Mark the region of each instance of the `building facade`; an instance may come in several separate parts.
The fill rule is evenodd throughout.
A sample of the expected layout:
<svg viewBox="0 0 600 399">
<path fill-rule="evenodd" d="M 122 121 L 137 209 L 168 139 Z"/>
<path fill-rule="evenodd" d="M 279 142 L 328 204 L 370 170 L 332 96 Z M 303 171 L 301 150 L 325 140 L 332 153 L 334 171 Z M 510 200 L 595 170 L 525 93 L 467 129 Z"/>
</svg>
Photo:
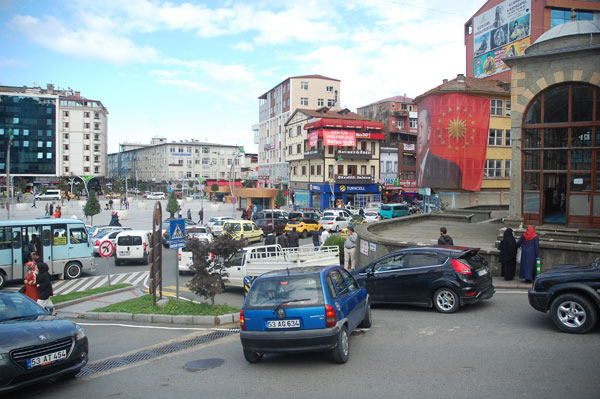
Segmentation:
<svg viewBox="0 0 600 399">
<path fill-rule="evenodd" d="M 253 127 L 255 141 L 258 145 L 259 177 L 258 183 L 260 187 L 281 187 L 289 182 L 289 170 L 286 155 L 286 144 L 285 123 L 296 108 L 315 109 L 325 106 L 334 107 L 339 105 L 341 93 L 339 80 L 317 75 L 306 75 L 302 76 L 290 77 L 259 97 L 259 118 L 258 131 Z"/>
<path fill-rule="evenodd" d="M 170 142 L 163 138 L 154 138 L 152 145 L 140 146 L 108 155 L 109 161 L 109 171 L 108 176 L 112 178 L 129 179 L 130 182 L 144 182 L 158 189 L 171 186 L 182 182 L 197 181 L 199 179 L 221 181 L 238 180 L 242 178 L 242 170 L 249 172 L 250 166 L 246 166 L 246 158 L 251 161 L 253 157 L 244 155 L 238 146 L 201 142 L 197 140 Z"/>
<path fill-rule="evenodd" d="M 346 109 L 334 110 L 325 107 L 317 110 L 297 109 L 286 123 L 287 158 L 290 165 L 290 188 L 295 206 L 325 209 L 340 203 L 345 204 L 349 202 L 358 206 L 365 206 L 369 202 L 380 199 L 381 189 L 379 182 L 379 146 L 385 137 L 383 123 L 365 120 L 361 116 Z"/>
<path fill-rule="evenodd" d="M 466 49 L 466 76 L 484 78 L 492 76 L 496 80 L 510 81 L 509 67 L 502 59 L 522 55 L 530 44 L 535 42 L 541 35 L 554 27 L 571 21 L 571 15 L 577 20 L 584 20 L 600 22 L 600 2 L 596 1 L 566 0 L 489 0 L 465 23 L 464 38 Z"/>
<path fill-rule="evenodd" d="M 512 108 L 511 131 L 513 140 L 512 153 L 513 162 L 511 183 L 510 214 L 506 224 L 562 225 L 569 227 L 600 227 L 600 23 L 591 21 L 575 21 L 559 25 L 544 34 L 520 56 L 506 61 L 511 68 L 512 80 Z"/>
</svg>

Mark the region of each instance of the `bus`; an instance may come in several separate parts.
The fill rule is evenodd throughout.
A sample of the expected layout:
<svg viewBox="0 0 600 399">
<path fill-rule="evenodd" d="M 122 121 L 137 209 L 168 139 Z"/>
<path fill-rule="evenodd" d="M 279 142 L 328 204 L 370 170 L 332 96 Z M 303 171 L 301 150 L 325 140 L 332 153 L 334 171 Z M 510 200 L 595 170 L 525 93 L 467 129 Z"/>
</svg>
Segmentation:
<svg viewBox="0 0 600 399">
<path fill-rule="evenodd" d="M 7 280 L 22 279 L 26 275 L 25 264 L 29 259 L 32 251 L 36 251 L 40 255 L 40 260 L 48 264 L 51 274 L 67 279 L 75 279 L 81 276 L 83 271 L 94 271 L 95 267 L 94 263 L 93 246 L 88 237 L 86 226 L 81 220 L 64 218 L 43 218 L 39 219 L 15 220 L 0 220 L 0 289 L 4 286 Z"/>
<path fill-rule="evenodd" d="M 381 204 L 380 212 L 381 219 L 389 219 L 397 217 L 405 216 L 409 215 L 409 207 L 404 204 Z"/>
</svg>

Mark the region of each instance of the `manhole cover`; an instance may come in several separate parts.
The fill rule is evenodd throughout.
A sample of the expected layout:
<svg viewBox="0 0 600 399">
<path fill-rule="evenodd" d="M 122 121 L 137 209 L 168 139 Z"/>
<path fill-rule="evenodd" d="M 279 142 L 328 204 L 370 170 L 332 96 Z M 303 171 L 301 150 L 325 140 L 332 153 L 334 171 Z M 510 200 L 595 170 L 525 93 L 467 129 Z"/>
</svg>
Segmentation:
<svg viewBox="0 0 600 399">
<path fill-rule="evenodd" d="M 220 367 L 224 363 L 224 359 L 210 358 L 212 359 L 204 359 L 192 361 L 185 364 L 183 367 L 189 371 L 202 371 L 214 368 Z"/>
</svg>

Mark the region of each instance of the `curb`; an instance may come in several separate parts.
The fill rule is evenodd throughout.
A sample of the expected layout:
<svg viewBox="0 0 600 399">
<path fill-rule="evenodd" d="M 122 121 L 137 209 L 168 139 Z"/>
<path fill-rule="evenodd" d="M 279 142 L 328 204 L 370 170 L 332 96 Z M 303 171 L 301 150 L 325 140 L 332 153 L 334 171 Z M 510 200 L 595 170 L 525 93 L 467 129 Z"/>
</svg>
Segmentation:
<svg viewBox="0 0 600 399">
<path fill-rule="evenodd" d="M 139 287 L 133 286 L 129 287 L 125 287 L 118 289 L 104 292 L 84 297 L 72 300 L 59 303 L 54 305 L 54 308 L 59 309 L 91 300 L 111 295 L 133 290 L 137 289 Z"/>
<path fill-rule="evenodd" d="M 156 324 L 170 324 L 185 325 L 189 326 L 194 325 L 210 327 L 222 326 L 239 322 L 239 313 L 234 313 L 216 316 L 173 315 L 157 314 L 138 314 L 110 312 L 86 312 L 78 314 L 78 318 L 91 320 L 114 321 L 132 321 Z"/>
</svg>

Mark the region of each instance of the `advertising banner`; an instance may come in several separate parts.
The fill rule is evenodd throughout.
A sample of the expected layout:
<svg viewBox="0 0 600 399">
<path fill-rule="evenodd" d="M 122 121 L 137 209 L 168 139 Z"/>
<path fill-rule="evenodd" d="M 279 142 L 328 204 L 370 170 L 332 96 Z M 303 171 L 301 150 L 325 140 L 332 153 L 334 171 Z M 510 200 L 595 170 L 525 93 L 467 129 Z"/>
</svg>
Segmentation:
<svg viewBox="0 0 600 399">
<path fill-rule="evenodd" d="M 479 191 L 481 186 L 485 164 L 490 116 L 490 100 L 486 98 L 460 93 L 433 95 L 426 98 L 419 103 L 417 150 L 417 185 L 421 187 L 461 189 L 475 191 Z"/>
<path fill-rule="evenodd" d="M 323 144 L 326 146 L 349 146 L 356 147 L 356 135 L 354 131 L 338 130 L 323 130 Z"/>
<path fill-rule="evenodd" d="M 318 131 L 314 131 L 308 134 L 309 143 L 309 147 L 314 147 L 317 145 L 318 139 Z"/>
<path fill-rule="evenodd" d="M 531 0 L 507 0 L 474 18 L 473 26 L 474 46 L 474 65 L 475 77 L 481 78 L 499 73 L 509 69 L 501 59 L 507 57 L 521 55 L 530 43 L 530 22 Z"/>
</svg>

